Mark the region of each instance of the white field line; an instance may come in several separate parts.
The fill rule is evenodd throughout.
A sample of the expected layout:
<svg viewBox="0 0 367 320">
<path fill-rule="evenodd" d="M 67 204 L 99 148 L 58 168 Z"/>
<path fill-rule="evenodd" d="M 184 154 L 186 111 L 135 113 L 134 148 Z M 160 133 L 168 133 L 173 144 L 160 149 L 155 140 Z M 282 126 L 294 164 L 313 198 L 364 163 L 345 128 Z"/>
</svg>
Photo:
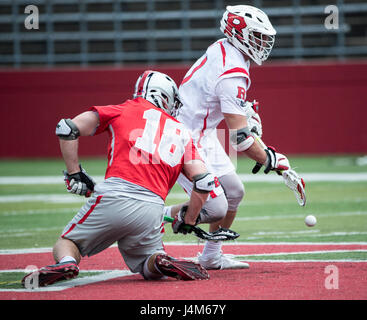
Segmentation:
<svg viewBox="0 0 367 320">
<path fill-rule="evenodd" d="M 10 203 L 29 202 L 33 202 L 56 203 L 78 203 L 83 204 L 86 200 L 86 198 L 71 194 L 66 193 L 64 194 L 30 194 L 14 195 L 10 195 L 0 196 L 0 203 Z"/>
<path fill-rule="evenodd" d="M 24 248 L 22 249 L 4 249 L 0 250 L 0 255 L 8 255 L 27 254 L 33 254 L 44 253 L 48 253 L 52 252 L 53 248 Z"/>
<path fill-rule="evenodd" d="M 79 210 L 80 207 L 76 207 L 74 208 L 70 208 L 42 209 L 16 210 L 4 211 L 0 213 L 1 216 L 6 216 L 27 215 L 33 215 L 52 214 L 63 213 L 67 214 L 74 213 Z M 305 216 L 302 214 L 292 214 L 290 215 L 263 216 L 243 217 L 236 217 L 236 221 L 268 220 L 275 219 L 280 219 L 301 218 Z M 363 215 L 367 215 L 367 211 L 354 211 L 356 212 L 351 211 L 351 212 L 327 213 L 322 213 L 318 215 L 325 217 L 334 216 L 346 216 Z"/>
<path fill-rule="evenodd" d="M 367 181 L 367 172 L 361 172 L 359 173 L 299 173 L 305 181 L 310 182 L 348 182 Z M 277 175 L 259 175 L 239 174 L 239 176 L 243 182 L 261 182 L 276 183 L 283 182 L 282 177 Z"/>
<path fill-rule="evenodd" d="M 51 214 L 56 213 L 75 214 L 79 209 L 81 207 L 77 207 L 73 208 L 64 208 L 44 209 L 16 210 L 4 211 L 0 213 L 0 216 L 5 216 L 28 215 Z M 245 221 L 266 220 L 281 219 L 304 218 L 305 214 L 291 214 L 287 215 L 264 216 L 242 217 L 236 217 L 236 221 Z M 367 215 L 367 211 L 352 211 L 348 212 L 342 212 L 324 213 L 320 213 L 316 216 L 325 217 L 346 216 Z"/>
<path fill-rule="evenodd" d="M 307 234 L 302 234 L 302 238 L 307 237 L 326 237 L 341 236 L 362 235 L 367 235 L 367 232 L 331 232 L 331 233 Z M 281 235 L 277 235 L 269 234 L 274 240 L 274 238 L 281 239 L 297 238 L 300 236 L 296 235 L 289 235 L 289 233 L 287 234 Z M 262 239 L 266 236 L 265 232 L 264 235 L 259 237 L 255 236 L 250 236 L 243 239 L 244 241 L 247 240 L 257 240 Z"/>
<path fill-rule="evenodd" d="M 105 270 L 86 270 L 80 272 L 102 272 L 102 274 L 82 277 L 60 283 L 56 285 L 52 285 L 47 287 L 31 289 L 0 289 L 0 292 L 50 292 L 61 291 L 75 287 L 104 281 L 116 278 L 134 275 L 135 274 L 128 270 L 113 270 L 109 271 Z M 251 257 L 260 256 L 269 256 L 284 255 L 307 254 L 322 253 L 345 252 L 367 252 L 367 250 L 358 250 L 340 250 L 320 251 L 298 252 L 271 253 L 267 254 L 237 255 L 230 255 L 234 258 L 240 258 L 241 261 L 248 261 L 252 263 L 307 263 L 311 262 L 318 263 L 366 263 L 367 260 L 339 259 L 329 259 L 319 260 L 315 259 L 301 260 L 274 260 L 270 259 L 256 260 L 252 260 Z M 26 270 L 20 269 L 14 269 L 10 270 L 0 270 L 0 272 L 26 272 Z M 194 258 L 184 258 L 187 259 L 196 259 Z M 247 259 L 243 258 L 247 257 Z"/>
<path fill-rule="evenodd" d="M 16 234 L 18 233 L 29 232 L 33 231 L 31 232 L 51 231 L 58 230 L 62 231 L 62 229 L 66 226 L 59 226 L 61 227 L 56 227 L 38 228 L 20 229 L 12 229 L 2 230 L 0 236 L 3 235 L 8 237 L 10 233 L 11 236 L 14 232 Z"/>
<path fill-rule="evenodd" d="M 123 270 L 119 270 L 115 269 L 113 270 L 95 269 L 88 269 L 84 270 L 81 270 L 80 269 L 79 274 L 93 273 L 97 272 L 99 273 L 117 271 L 121 271 Z M 4 270 L 0 270 L 0 273 L 12 273 L 17 272 L 28 273 L 34 271 L 31 269 L 8 269 Z M 37 270 L 36 268 L 35 270 Z M 124 271 L 126 271 L 125 269 Z"/>
<path fill-rule="evenodd" d="M 113 270 L 111 271 L 107 271 L 101 274 L 92 276 L 88 276 L 82 277 L 67 281 L 59 283 L 56 285 L 51 285 L 47 287 L 38 288 L 32 289 L 0 289 L 0 292 L 43 292 L 60 291 L 78 286 L 80 286 L 108 280 L 119 277 L 122 277 L 134 275 L 135 274 L 128 270 Z M 1 269 L 0 272 L 4 272 Z M 21 271 L 20 269 L 16 271 Z M 86 271 L 93 272 L 88 270 Z"/>
<path fill-rule="evenodd" d="M 367 253 L 367 249 L 352 249 L 348 250 L 326 250 L 304 251 L 283 252 L 271 253 L 256 254 L 236 255 L 236 257 L 241 261 L 262 262 L 272 262 L 270 263 L 279 262 L 285 263 L 304 262 L 350 262 L 367 263 L 367 254 L 365 260 L 355 259 L 300 259 L 296 260 L 292 259 L 280 259 L 282 260 L 276 259 L 254 259 L 254 257 L 262 257 L 260 256 L 267 257 L 277 256 L 306 255 L 319 254 L 342 253 L 365 252 Z"/>
<path fill-rule="evenodd" d="M 50 209 L 52 208 L 46 209 L 35 209 L 23 210 L 25 209 L 17 210 L 3 211 L 0 215 L 2 216 L 6 216 L 27 215 L 37 215 L 48 214 L 46 215 L 52 214 L 63 213 L 68 214 L 73 213 L 75 214 L 80 208 L 80 206 L 73 208 L 58 208 Z"/>
<path fill-rule="evenodd" d="M 77 195 L 65 193 L 66 194 L 32 194 L 10 195 L 4 195 L 0 196 L 0 203 L 11 203 L 32 202 L 55 203 L 74 203 L 83 204 L 86 200 L 86 198 Z M 172 199 L 186 200 L 188 197 L 186 193 L 182 192 L 175 193 L 170 193 L 169 196 Z"/>
<path fill-rule="evenodd" d="M 36 185 L 45 184 L 57 184 L 64 185 L 64 180 L 63 176 L 59 175 L 60 176 L 6 176 L 0 177 L 0 185 L 29 185 L 38 184 Z M 97 182 L 99 182 L 103 181 L 104 176 L 96 176 L 92 178 Z"/>
<path fill-rule="evenodd" d="M 337 249 L 335 250 L 328 250 L 300 251 L 284 252 L 268 253 L 246 254 L 226 254 L 224 255 L 241 261 L 280 261 L 277 259 L 270 260 L 268 259 L 258 259 L 254 260 L 255 257 L 272 257 L 279 256 L 302 255 L 324 254 L 337 253 L 344 253 L 363 252 L 367 253 L 367 249 L 345 249 L 341 250 Z M 289 261 L 302 261 L 302 262 L 306 261 L 305 259 L 291 260 L 283 259 L 284 262 Z M 346 259 L 331 259 L 327 259 L 327 261 L 346 261 Z M 347 259 L 349 261 L 360 261 L 367 262 L 367 254 L 366 259 L 362 260 Z M 191 257 L 187 258 L 182 256 L 182 259 L 189 259 L 194 260 L 198 257 Z M 315 259 L 314 261 L 326 261 L 324 260 L 319 260 Z M 306 260 L 309 261 L 311 260 Z"/>
<path fill-rule="evenodd" d="M 305 180 L 311 182 L 334 181 L 344 182 L 363 181 L 367 181 L 367 172 L 359 172 L 357 173 L 303 173 L 302 176 Z M 61 176 L 2 176 L 0 179 L 0 185 L 10 185 L 8 184 L 16 185 L 39 184 L 64 184 L 63 177 Z M 239 174 L 240 178 L 245 182 L 261 182 L 278 183 L 283 182 L 282 177 L 275 175 L 263 175 L 243 174 Z M 94 178 L 97 183 L 103 181 L 104 177 L 102 176 L 94 176 Z"/>
<path fill-rule="evenodd" d="M 32 194 L 10 195 L 0 195 L 0 203 L 11 203 L 32 202 L 55 203 L 69 203 L 82 204 L 86 202 L 86 198 L 76 195 L 69 194 L 65 193 L 66 194 Z M 173 192 L 168 195 L 167 199 L 188 200 L 189 198 L 187 194 L 183 192 Z M 244 201 L 239 205 L 246 206 L 264 204 L 264 201 Z M 365 198 L 358 198 L 351 200 L 351 202 L 358 203 L 367 201 Z M 326 202 L 337 202 L 341 200 L 336 199 L 334 200 L 318 200 L 319 203 Z M 271 203 L 276 204 L 284 203 L 284 200 L 281 199 L 277 200 L 272 200 Z"/>
<path fill-rule="evenodd" d="M 100 272 L 103 274 L 82 277 L 68 281 L 42 288 L 28 289 L 0 289 L 0 292 L 49 292 L 66 290 L 71 288 L 108 280 L 120 277 L 124 277 L 133 275 L 135 274 L 127 270 L 84 270 L 80 273 L 95 272 Z M 322 263 L 341 262 L 366 263 L 367 260 L 339 259 L 327 259 L 319 260 L 315 259 L 301 260 L 281 260 L 271 259 L 253 260 L 252 257 L 261 256 L 268 257 L 275 256 L 288 255 L 311 254 L 341 253 L 356 252 L 367 252 L 367 249 L 353 249 L 351 250 L 328 250 L 308 251 L 288 252 L 284 252 L 260 254 L 238 255 L 230 255 L 234 258 L 238 258 L 242 261 L 251 261 L 251 263 L 257 262 L 262 263 L 266 262 L 273 263 L 300 263 L 313 262 Z M 10 273 L 11 272 L 26 272 L 29 270 L 21 269 L 10 269 L 6 270 L 0 270 L 0 272 Z M 195 259 L 193 258 L 183 258 L 186 259 Z"/>
<path fill-rule="evenodd" d="M 237 217 L 236 216 L 235 221 L 243 221 L 262 220 L 285 219 L 299 218 L 303 218 L 306 216 L 303 214 L 293 214 L 291 215 L 285 215 L 265 216 L 244 217 Z M 326 217 L 345 216 L 366 215 L 367 215 L 367 211 L 358 211 L 352 212 L 346 212 L 326 213 L 320 213 L 315 216 Z"/>
<path fill-rule="evenodd" d="M 243 240 L 254 240 L 261 239 L 265 236 L 271 236 L 274 238 L 294 238 L 298 235 L 303 235 L 308 237 L 312 236 L 316 237 L 329 236 L 363 235 L 367 232 L 344 232 L 322 233 L 317 229 L 313 229 L 309 230 L 289 231 L 281 232 L 283 231 L 264 232 L 260 231 L 252 234 L 252 236 L 248 236 Z M 36 233 L 44 231 L 53 231 L 58 230 L 61 232 L 64 226 L 57 227 L 37 228 L 10 229 L 1 231 L 0 238 L 17 237 L 30 236 Z M 278 216 L 269 216 L 247 217 L 237 217 L 236 221 L 250 221 L 263 220 L 280 219 L 303 218 L 305 215 L 282 215 Z M 329 217 L 344 216 L 367 215 L 367 212 L 361 211 L 355 212 L 344 212 L 324 214 L 324 213 L 318 215 L 318 217 Z M 16 211 L 14 209 L 13 211 L 0 214 L 5 216 L 10 215 L 16 215 Z M 73 209 L 60 209 L 61 212 L 72 213 Z M 29 214 L 35 214 L 38 210 L 29 210 Z M 27 214 L 28 211 L 20 210 L 21 215 Z M 59 212 L 55 209 L 49 211 L 51 213 Z M 45 209 L 41 209 L 42 214 L 46 212 Z"/>
<path fill-rule="evenodd" d="M 267 256 L 273 256 L 292 255 L 313 254 L 321 254 L 336 253 L 340 253 L 361 252 L 366 252 L 367 254 L 367 249 L 352 249 L 344 250 L 346 249 L 341 250 L 337 249 L 335 250 L 325 250 L 305 251 L 300 251 L 286 252 L 266 253 L 253 254 L 235 255 L 238 257 L 246 257 Z"/>
<path fill-rule="evenodd" d="M 241 261 L 246 261 L 253 263 L 313 263 L 311 262 L 320 263 L 367 263 L 367 260 L 363 260 L 343 259 L 338 260 L 332 259 L 326 259 L 320 260 L 314 259 L 294 260 L 280 260 L 275 259 L 275 260 L 270 259 L 258 260 L 248 260 L 244 259 Z"/>
<path fill-rule="evenodd" d="M 61 226 L 59 227 L 39 228 L 22 229 L 2 230 L 0 234 L 0 238 L 20 237 L 31 236 L 40 232 L 49 231 L 58 231 L 61 233 L 65 226 Z"/>
<path fill-rule="evenodd" d="M 253 233 L 251 234 L 256 235 L 260 235 L 258 236 L 267 235 L 276 235 L 293 234 L 297 235 L 299 234 L 303 234 L 318 233 L 321 231 L 317 229 L 313 229 L 311 230 L 307 230 L 289 231 L 275 231 L 267 232 L 261 231 Z"/>
<path fill-rule="evenodd" d="M 367 245 L 367 242 L 247 242 L 234 240 L 234 241 L 223 242 L 222 245 L 225 246 L 260 246 L 258 245 L 265 246 L 276 246 L 280 245 L 285 246 L 326 246 L 324 245 L 331 246 L 356 245 Z M 197 245 L 198 247 L 204 245 L 204 241 L 199 239 L 200 242 L 196 241 L 197 242 L 192 242 L 170 241 L 164 241 L 165 247 L 174 246 L 190 246 Z M 0 252 L 1 255 L 1 249 Z"/>
<path fill-rule="evenodd" d="M 356 245 L 360 245 L 364 246 L 367 245 L 367 242 L 249 242 L 251 243 L 232 241 L 234 242 L 223 242 L 223 246 L 279 246 L 340 246 L 349 245 L 351 246 Z M 52 252 L 52 248 L 50 247 L 42 248 L 33 248 L 11 249 L 0 249 L 0 255 L 10 255 L 40 253 L 48 253 Z M 187 242 L 175 241 L 165 242 L 164 240 L 164 245 L 168 248 L 171 246 L 198 246 L 199 249 L 205 243 L 191 242 Z M 117 243 L 109 247 L 112 248 L 117 247 Z"/>
</svg>

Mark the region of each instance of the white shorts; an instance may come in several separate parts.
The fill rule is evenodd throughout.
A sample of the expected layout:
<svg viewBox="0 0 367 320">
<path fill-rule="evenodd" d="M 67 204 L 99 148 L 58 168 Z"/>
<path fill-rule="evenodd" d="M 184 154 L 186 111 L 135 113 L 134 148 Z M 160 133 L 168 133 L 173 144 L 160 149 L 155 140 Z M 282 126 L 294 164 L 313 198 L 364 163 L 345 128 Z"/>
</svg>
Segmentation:
<svg viewBox="0 0 367 320">
<path fill-rule="evenodd" d="M 212 130 L 202 137 L 196 144 L 197 149 L 199 153 L 206 165 L 209 172 L 213 174 L 219 178 L 231 172 L 235 172 L 235 167 L 232 162 L 230 158 L 225 151 L 217 136 L 217 130 Z"/>
<path fill-rule="evenodd" d="M 217 183 L 215 189 L 210 194 L 206 202 L 203 207 L 214 220 L 226 214 L 227 209 L 233 211 L 237 210 L 238 206 L 242 199 L 244 191 L 242 182 L 236 174 L 234 165 L 222 146 L 217 136 L 216 130 L 212 130 L 211 132 L 199 139 L 199 140 L 196 144 L 197 149 L 205 164 L 209 172 L 215 175 L 220 183 Z M 180 174 L 177 182 L 185 191 L 190 196 L 193 188 L 193 183 L 182 174 Z M 210 222 L 211 218 L 205 219 Z M 225 197 L 221 195 L 225 193 Z"/>
</svg>

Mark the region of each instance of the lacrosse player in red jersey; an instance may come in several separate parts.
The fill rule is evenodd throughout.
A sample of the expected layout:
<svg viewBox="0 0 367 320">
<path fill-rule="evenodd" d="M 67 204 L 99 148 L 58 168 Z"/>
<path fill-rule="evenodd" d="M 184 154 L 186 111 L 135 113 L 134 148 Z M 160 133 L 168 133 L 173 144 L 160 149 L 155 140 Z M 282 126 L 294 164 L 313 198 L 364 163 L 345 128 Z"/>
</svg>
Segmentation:
<svg viewBox="0 0 367 320">
<path fill-rule="evenodd" d="M 181 105 L 176 84 L 171 78 L 164 74 L 150 70 L 143 73 L 136 83 L 134 99 L 119 105 L 96 106 L 72 119 L 62 119 L 58 124 L 56 130 L 67 171 L 64 172 L 66 186 L 69 192 L 88 197 L 88 200 L 66 227 L 54 247 L 53 253 L 56 264 L 44 267 L 24 277 L 22 282 L 25 287 L 37 278 L 39 286 L 45 286 L 58 281 L 76 277 L 79 271 L 78 267 L 81 257 L 95 255 L 117 242 L 119 250 L 126 264 L 132 272 L 139 273 L 146 279 L 161 279 L 167 276 L 183 280 L 208 279 L 210 275 L 198 263 L 172 258 L 165 253 L 162 241 L 163 210 L 166 197 L 169 191 L 175 183 L 180 172 L 194 183 L 188 207 L 181 209 L 172 225 L 173 231 L 185 233 L 185 225 L 197 225 L 200 210 L 214 186 L 214 176 L 208 172 L 195 147 L 188 131 L 174 116 Z M 78 137 L 95 135 L 106 132 L 109 136 L 108 153 L 108 164 L 103 182 L 96 184 L 80 165 L 78 155 Z"/>
<path fill-rule="evenodd" d="M 251 6 L 238 5 L 227 7 L 221 21 L 221 30 L 226 37 L 217 41 L 210 46 L 202 57 L 198 59 L 184 77 L 179 89 L 180 97 L 183 105 L 179 112 L 177 119 L 181 122 L 190 130 L 196 146 L 209 171 L 218 177 L 217 186 L 221 185 L 220 190 L 224 189 L 225 197 L 218 197 L 219 192 L 213 191 L 203 208 L 208 217 L 215 217 L 216 222 L 211 222 L 209 231 L 213 232 L 220 227 L 230 228 L 234 220 L 239 205 L 244 195 L 244 186 L 235 171 L 235 167 L 219 142 L 216 129 L 220 122 L 224 119 L 230 131 L 230 141 L 235 150 L 242 152 L 257 163 L 252 172 L 257 173 L 263 165 L 265 168 L 264 172 L 287 170 L 290 166 L 287 158 L 270 147 L 264 149 L 254 137 L 254 132 L 261 136 L 262 132 L 261 121 L 254 104 L 246 101 L 246 95 L 250 87 L 250 60 L 260 65 L 268 58 L 273 46 L 276 32 L 265 13 L 258 9 Z M 237 261 L 222 253 L 222 243 L 218 241 L 206 241 L 202 254 L 198 258 L 201 265 L 208 269 L 220 269 L 249 268 L 248 263 Z M 189 195 L 192 189 L 192 183 L 183 175 L 180 175 L 178 182 Z M 175 216 L 182 205 L 178 205 L 165 208 L 165 214 Z"/>
</svg>

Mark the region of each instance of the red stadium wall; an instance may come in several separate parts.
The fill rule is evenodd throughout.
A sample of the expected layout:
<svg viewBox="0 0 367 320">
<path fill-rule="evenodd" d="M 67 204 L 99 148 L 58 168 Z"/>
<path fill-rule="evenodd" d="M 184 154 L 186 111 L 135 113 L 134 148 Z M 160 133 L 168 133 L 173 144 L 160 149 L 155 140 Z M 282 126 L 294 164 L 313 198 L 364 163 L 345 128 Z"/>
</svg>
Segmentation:
<svg viewBox="0 0 367 320">
<path fill-rule="evenodd" d="M 315 64 L 299 65 L 269 64 L 251 69 L 252 84 L 247 98 L 260 100 L 260 112 L 263 123 L 263 139 L 267 144 L 276 146 L 282 153 L 291 154 L 362 153 L 367 153 L 367 131 L 366 127 L 367 111 L 365 104 L 367 100 L 367 63 Z M 94 69 L 7 71 L 0 71 L 0 116 L 1 158 L 20 157 L 60 157 L 58 140 L 54 133 L 57 122 L 62 118 L 71 118 L 93 105 L 118 104 L 131 97 L 135 81 L 143 69 L 131 68 L 122 69 Z M 106 152 L 106 134 L 92 138 L 81 138 L 80 151 L 81 156 L 103 156 Z M 171 75 L 179 83 L 189 67 L 167 67 L 153 68 Z"/>
</svg>

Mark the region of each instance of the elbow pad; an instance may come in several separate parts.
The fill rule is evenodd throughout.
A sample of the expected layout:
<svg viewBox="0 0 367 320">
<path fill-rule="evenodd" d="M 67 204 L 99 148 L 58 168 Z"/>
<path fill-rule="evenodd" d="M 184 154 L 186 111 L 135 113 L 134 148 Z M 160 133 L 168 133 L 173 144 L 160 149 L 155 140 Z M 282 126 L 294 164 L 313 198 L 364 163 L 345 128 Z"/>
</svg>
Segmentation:
<svg viewBox="0 0 367 320">
<path fill-rule="evenodd" d="M 245 128 L 235 130 L 231 130 L 230 136 L 230 140 L 232 147 L 237 151 L 241 151 L 239 152 L 245 151 L 251 147 L 255 140 L 250 131 L 248 127 L 243 127 Z"/>
<path fill-rule="evenodd" d="M 80 132 L 76 125 L 75 125 L 71 119 L 64 119 L 60 120 L 56 127 L 56 134 L 60 139 L 67 140 L 75 140 L 80 136 Z"/>
<path fill-rule="evenodd" d="M 215 187 L 215 178 L 213 174 L 207 172 L 207 173 L 197 175 L 193 177 L 193 181 L 194 185 L 193 190 L 199 193 L 208 193 L 212 191 Z"/>
</svg>

